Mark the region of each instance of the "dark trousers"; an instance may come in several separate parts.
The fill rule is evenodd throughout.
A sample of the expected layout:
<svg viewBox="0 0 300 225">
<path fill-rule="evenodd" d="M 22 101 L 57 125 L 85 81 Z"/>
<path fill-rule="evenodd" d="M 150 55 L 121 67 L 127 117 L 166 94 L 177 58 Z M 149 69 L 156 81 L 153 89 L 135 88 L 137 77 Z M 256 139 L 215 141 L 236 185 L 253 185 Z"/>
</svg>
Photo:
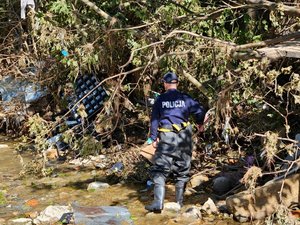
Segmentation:
<svg viewBox="0 0 300 225">
<path fill-rule="evenodd" d="M 160 132 L 158 138 L 159 136 L 159 141 L 154 157 L 154 164 L 150 170 L 150 175 L 154 183 L 160 185 L 164 185 L 167 177 L 172 173 L 173 173 L 175 180 L 177 186 L 182 187 L 188 182 L 189 178 L 189 173 L 191 165 L 192 147 L 192 130 L 191 126 L 189 126 L 179 132 Z"/>
</svg>

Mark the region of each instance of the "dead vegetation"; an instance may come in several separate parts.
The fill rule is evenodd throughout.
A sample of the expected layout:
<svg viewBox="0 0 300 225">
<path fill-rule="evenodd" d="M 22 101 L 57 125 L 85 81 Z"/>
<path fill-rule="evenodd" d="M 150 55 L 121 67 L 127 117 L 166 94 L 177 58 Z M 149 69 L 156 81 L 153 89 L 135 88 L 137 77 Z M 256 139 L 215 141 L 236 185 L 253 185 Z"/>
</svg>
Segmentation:
<svg viewBox="0 0 300 225">
<path fill-rule="evenodd" d="M 125 169 L 121 176 L 134 178 L 138 182 L 144 181 L 147 165 L 136 152 L 136 146 L 142 145 L 147 136 L 151 109 L 147 101 L 153 93 L 161 91 L 160 80 L 161 75 L 168 70 L 174 70 L 180 77 L 180 88 L 187 92 L 210 108 L 211 118 L 203 135 L 195 135 L 196 146 L 195 151 L 196 158 L 193 165 L 195 172 L 210 164 L 222 168 L 229 163 L 243 168 L 246 172 L 242 181 L 248 188 L 253 189 L 258 179 L 263 183 L 266 176 L 278 174 L 282 164 L 291 163 L 285 158 L 289 155 L 296 155 L 299 148 L 294 138 L 299 132 L 300 99 L 299 54 L 289 58 L 276 57 L 276 60 L 263 53 L 262 47 L 273 47 L 277 44 L 287 41 L 297 41 L 299 24 L 297 2 L 243 1 L 233 1 L 226 3 L 219 1 L 194 1 L 164 4 L 159 1 L 140 4 L 113 1 L 102 5 L 86 1 L 63 1 L 53 0 L 39 3 L 34 11 L 30 11 L 26 20 L 19 19 L 19 1 L 11 0 L 0 3 L 0 9 L 8 13 L 1 17 L 0 70 L 2 80 L 8 76 L 18 81 L 32 81 L 47 90 L 47 97 L 42 101 L 29 104 L 17 98 L 10 101 L 2 99 L 0 114 L 2 132 L 16 136 L 24 135 L 29 148 L 34 150 L 37 156 L 37 161 L 43 160 L 42 153 L 53 147 L 48 140 L 59 133 L 63 135 L 59 139 L 68 145 L 68 150 L 58 153 L 67 158 L 85 157 L 89 155 L 105 154 L 111 157 L 111 164 L 121 161 Z M 90 117 L 82 101 L 90 95 L 86 94 L 79 101 L 70 103 L 67 97 L 74 96 L 75 82 L 84 74 L 91 74 L 99 78 L 99 86 L 103 86 L 108 93 L 108 97 L 97 114 Z M 80 123 L 72 127 L 67 126 L 67 120 L 75 107 L 80 119 Z M 244 168 L 245 156 L 251 156 L 255 159 L 252 166 Z M 44 163 L 32 162 L 36 169 L 45 170 Z M 229 156 L 230 151 L 237 153 L 234 157 Z M 26 172 L 36 171 L 27 167 Z M 25 150 L 24 143 L 20 149 Z"/>
</svg>

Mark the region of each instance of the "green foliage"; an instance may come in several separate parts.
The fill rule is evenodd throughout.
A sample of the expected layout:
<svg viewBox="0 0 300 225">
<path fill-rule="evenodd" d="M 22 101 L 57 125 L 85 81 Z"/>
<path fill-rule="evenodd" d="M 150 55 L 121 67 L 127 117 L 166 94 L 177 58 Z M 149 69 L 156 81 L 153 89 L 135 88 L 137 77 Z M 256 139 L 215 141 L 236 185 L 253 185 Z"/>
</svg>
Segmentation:
<svg viewBox="0 0 300 225">
<path fill-rule="evenodd" d="M 68 25 L 68 26 L 72 24 L 76 21 L 76 16 L 75 18 L 72 12 L 72 5 L 65 0 L 57 0 L 50 3 L 50 5 L 46 8 L 49 8 L 49 13 L 52 13 L 56 15 L 57 22 L 63 25 Z"/>
<path fill-rule="evenodd" d="M 50 124 L 37 114 L 36 114 L 31 117 L 30 116 L 27 122 L 27 126 L 29 127 L 29 135 L 34 138 L 34 141 L 36 145 L 36 149 L 40 152 L 43 150 L 46 150 L 48 146 L 46 139 L 47 139 L 47 135 L 51 129 L 50 128 L 51 124 Z"/>
<path fill-rule="evenodd" d="M 74 133 L 72 129 L 70 129 L 63 133 L 63 141 L 69 145 L 74 153 L 75 153 L 79 156 L 86 157 L 90 155 L 96 155 L 100 153 L 102 149 L 102 144 L 92 136 L 90 135 L 83 135 L 80 137 Z"/>
</svg>

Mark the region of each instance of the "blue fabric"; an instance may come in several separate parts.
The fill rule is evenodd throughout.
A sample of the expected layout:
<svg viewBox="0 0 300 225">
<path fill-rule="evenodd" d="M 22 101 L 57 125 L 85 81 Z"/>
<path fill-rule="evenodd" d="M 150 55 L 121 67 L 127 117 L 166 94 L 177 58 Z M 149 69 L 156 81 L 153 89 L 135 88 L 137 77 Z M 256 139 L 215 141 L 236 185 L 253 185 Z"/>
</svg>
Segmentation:
<svg viewBox="0 0 300 225">
<path fill-rule="evenodd" d="M 197 124 L 202 124 L 203 122 L 206 111 L 202 105 L 201 105 L 190 96 L 187 94 L 180 92 L 176 89 L 169 89 L 169 90 L 157 97 L 157 98 L 152 108 L 151 124 L 150 133 L 150 137 L 152 140 L 156 140 L 158 133 L 158 127 L 169 127 L 173 124 L 177 124 L 179 125 L 183 122 L 188 122 L 190 116 L 194 115 Z"/>
<path fill-rule="evenodd" d="M 69 54 L 67 50 L 62 50 L 61 53 L 64 57 L 67 57 Z"/>
</svg>

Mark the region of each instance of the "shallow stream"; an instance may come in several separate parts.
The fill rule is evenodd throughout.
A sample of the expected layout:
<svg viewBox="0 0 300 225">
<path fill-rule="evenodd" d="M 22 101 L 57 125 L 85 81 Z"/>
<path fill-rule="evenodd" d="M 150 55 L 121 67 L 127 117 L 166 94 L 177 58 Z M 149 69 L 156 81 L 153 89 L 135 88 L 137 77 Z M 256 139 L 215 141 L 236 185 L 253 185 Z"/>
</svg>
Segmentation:
<svg viewBox="0 0 300 225">
<path fill-rule="evenodd" d="M 32 177 L 32 178 L 21 179 L 19 175 L 21 168 L 20 159 L 14 150 L 14 143 L 7 140 L 0 136 L 0 224 L 6 224 L 9 219 L 23 217 L 33 217 L 50 205 L 68 205 L 75 202 L 81 206 L 125 206 L 129 211 L 134 224 L 140 225 L 153 224 L 203 224 L 226 224 L 230 225 L 239 224 L 230 218 L 224 219 L 217 216 L 205 217 L 201 220 L 191 221 L 188 217 L 186 220 L 178 217 L 177 213 L 168 213 L 158 214 L 148 213 L 143 207 L 152 200 L 149 192 L 146 193 L 139 191 L 146 186 L 139 186 L 135 184 L 114 184 L 105 190 L 91 191 L 87 191 L 87 185 L 94 181 L 101 181 L 105 182 L 105 178 L 99 172 L 94 170 L 68 169 L 63 169 L 54 177 L 37 179 Z M 189 204 L 196 204 L 205 201 L 205 195 L 198 195 L 186 201 L 188 201 L 182 210 L 187 209 Z M 172 201 L 174 194 L 171 186 L 167 186 L 167 192 L 166 201 Z"/>
</svg>

